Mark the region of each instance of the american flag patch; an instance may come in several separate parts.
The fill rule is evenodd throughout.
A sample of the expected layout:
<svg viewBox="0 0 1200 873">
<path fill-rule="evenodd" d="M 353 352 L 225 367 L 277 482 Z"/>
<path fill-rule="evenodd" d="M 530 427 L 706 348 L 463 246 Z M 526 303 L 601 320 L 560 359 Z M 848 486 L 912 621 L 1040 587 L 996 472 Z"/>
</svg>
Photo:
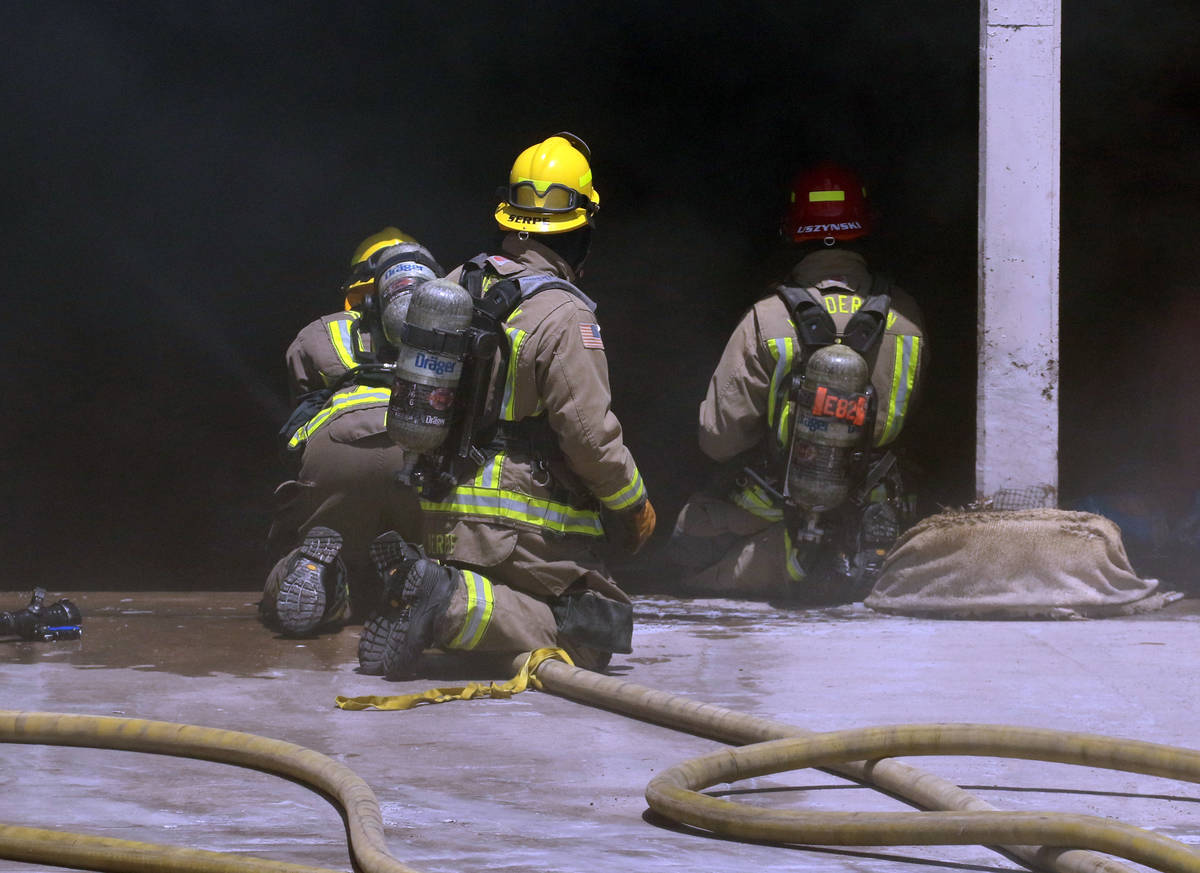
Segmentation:
<svg viewBox="0 0 1200 873">
<path fill-rule="evenodd" d="M 583 344 L 585 348 L 598 349 L 604 350 L 604 348 L 598 323 L 580 323 L 579 328 Z"/>
</svg>

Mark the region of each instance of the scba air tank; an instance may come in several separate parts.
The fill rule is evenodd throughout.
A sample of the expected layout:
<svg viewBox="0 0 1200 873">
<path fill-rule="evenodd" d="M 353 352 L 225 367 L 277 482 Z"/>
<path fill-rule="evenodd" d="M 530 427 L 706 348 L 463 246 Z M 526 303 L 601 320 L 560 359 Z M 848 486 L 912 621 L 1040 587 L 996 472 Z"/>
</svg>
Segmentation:
<svg viewBox="0 0 1200 873">
<path fill-rule="evenodd" d="M 434 271 L 427 265 L 410 259 L 407 253 L 401 252 L 381 264 L 375 284 L 380 316 L 380 322 L 386 339 L 394 346 L 399 346 L 400 332 L 405 319 L 412 292 L 418 286 L 436 278 Z"/>
<path fill-rule="evenodd" d="M 464 288 L 447 279 L 432 279 L 418 286 L 412 293 L 400 332 L 400 343 L 387 419 L 387 432 L 392 441 L 409 450 L 418 453 L 433 450 L 443 442 L 450 427 L 456 392 L 461 378 L 465 353 L 465 333 L 472 319 L 473 309 L 472 298 Z"/>
<path fill-rule="evenodd" d="M 867 363 L 860 354 L 844 345 L 834 344 L 816 350 L 807 362 L 802 386 L 795 394 L 793 433 L 787 483 L 790 498 L 799 505 L 815 511 L 835 508 L 848 497 L 852 486 L 851 467 L 854 452 L 864 446 L 864 428 L 870 426 L 870 398 L 867 392 L 869 376 Z"/>
</svg>

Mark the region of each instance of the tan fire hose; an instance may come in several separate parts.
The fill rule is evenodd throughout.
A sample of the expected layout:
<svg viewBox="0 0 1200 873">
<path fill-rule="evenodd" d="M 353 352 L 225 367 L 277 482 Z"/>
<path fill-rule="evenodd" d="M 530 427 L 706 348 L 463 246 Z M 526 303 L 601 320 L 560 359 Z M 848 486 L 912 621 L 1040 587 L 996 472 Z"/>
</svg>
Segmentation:
<svg viewBox="0 0 1200 873">
<path fill-rule="evenodd" d="M 700 794 L 695 789 L 793 769 L 904 755 L 985 755 L 1094 766 L 1200 782 L 1200 752 L 1161 745 L 1086 734 L 998 725 L 954 724 L 915 724 L 842 731 L 772 741 L 719 751 L 670 768 L 651 781 L 645 795 L 652 809 L 677 821 L 742 839 L 849 845 L 891 845 L 900 834 L 908 845 L 954 845 L 995 842 L 1084 847 L 1114 854 L 1168 873 L 1194 873 L 1200 869 L 1200 855 L 1176 840 L 1099 816 L 1014 812 L 845 813 L 764 809 Z"/>
<path fill-rule="evenodd" d="M 1009 748 L 990 736 L 973 745 L 960 738 L 943 743 L 936 733 L 947 726 L 921 726 L 934 732 L 894 746 L 895 736 L 845 740 L 869 731 L 822 734 L 834 748 L 807 746 L 816 735 L 780 722 L 754 717 L 580 669 L 555 660 L 544 660 L 536 667 L 535 684 L 544 691 L 719 741 L 750 746 L 705 757 L 734 763 L 698 765 L 705 774 L 721 771 L 737 779 L 757 766 L 777 767 L 760 773 L 816 765 L 880 789 L 926 809 L 971 813 L 971 835 L 956 839 L 912 830 L 918 822 L 891 820 L 880 830 L 843 842 L 863 813 L 825 813 L 821 830 L 778 830 L 770 839 L 826 845 L 982 844 L 996 846 L 1038 868 L 1064 873 L 1131 873 L 1126 865 L 1086 850 L 1007 844 L 1032 839 L 1033 832 L 1054 837 L 1040 842 L 1093 846 L 1135 860 L 1151 858 L 1164 873 L 1200 873 L 1200 855 L 1151 833 L 1105 819 L 1097 820 L 1122 836 L 1084 834 L 1074 820 L 1094 817 L 1037 813 L 1039 819 L 1064 821 L 1063 829 L 1032 831 L 1013 827 L 1015 813 L 1004 813 L 934 775 L 891 759 L 869 760 L 884 754 L 955 754 L 953 748 L 980 749 L 967 754 L 1006 754 L 981 749 L 1006 747 L 1018 757 L 1040 758 L 1043 747 L 1016 728 L 995 728 L 1013 733 L 1015 747 Z M 0 710 L 0 741 L 98 747 L 199 758 L 250 767 L 282 775 L 325 792 L 344 807 L 353 859 L 362 873 L 416 873 L 387 853 L 380 810 L 373 791 L 352 771 L 322 754 L 293 744 L 245 733 L 164 722 Z M 0 857 L 104 871 L 197 871 L 203 873 L 330 873 L 316 868 L 227 854 L 0 825 Z M 1094 737 L 1108 744 L 1100 754 L 1090 745 L 1085 763 L 1195 780 L 1199 753 L 1173 747 Z M 692 761 L 665 772 L 647 788 L 647 798 L 667 797 L 660 812 L 683 821 L 709 813 L 696 811 L 721 803 L 718 827 L 738 828 L 733 822 L 746 808 L 694 793 L 707 775 L 695 781 Z M 1123 766 L 1150 748 L 1162 755 L 1154 770 Z M 1043 731 L 1068 745 L 1087 735 Z M 899 813 L 891 815 L 919 819 L 931 813 Z M 932 752 L 896 751 L 911 748 L 938 749 Z M 811 757 L 815 764 L 791 764 Z M 745 751 L 747 763 L 733 755 Z"/>
</svg>

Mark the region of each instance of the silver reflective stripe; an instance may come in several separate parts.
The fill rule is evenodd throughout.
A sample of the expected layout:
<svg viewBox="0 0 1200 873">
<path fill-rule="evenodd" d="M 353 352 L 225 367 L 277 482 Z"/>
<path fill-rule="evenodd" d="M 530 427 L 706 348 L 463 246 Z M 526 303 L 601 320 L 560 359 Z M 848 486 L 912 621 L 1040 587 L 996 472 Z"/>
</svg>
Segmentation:
<svg viewBox="0 0 1200 873">
<path fill-rule="evenodd" d="M 895 356 L 893 368 L 891 389 L 884 428 L 877 445 L 883 445 L 895 439 L 899 434 L 903 426 L 909 400 L 915 381 L 920 351 L 920 337 L 902 334 L 895 345 Z"/>
<path fill-rule="evenodd" d="M 332 346 L 341 363 L 349 370 L 357 366 L 352 343 L 351 325 L 359 317 L 359 313 L 350 313 L 350 317 L 346 319 L 338 319 L 328 323 L 328 330 Z"/>
<path fill-rule="evenodd" d="M 478 646 L 490 624 L 494 609 L 494 593 L 492 584 L 487 577 L 469 570 L 462 570 L 467 596 L 466 614 L 462 628 L 448 644 L 448 649 L 471 650 Z"/>
<path fill-rule="evenodd" d="M 782 446 L 788 442 L 786 429 L 788 422 L 786 397 L 781 410 L 776 408 L 781 399 L 780 392 L 784 381 L 791 372 L 795 358 L 796 344 L 793 337 L 767 339 L 767 346 L 776 362 L 769 385 L 767 418 L 769 427 L 775 430 L 778 441 Z"/>
<path fill-rule="evenodd" d="M 421 500 L 422 509 L 429 512 L 450 512 L 519 522 L 565 534 L 576 534 L 599 537 L 605 533 L 597 512 L 575 508 L 565 504 L 510 491 L 469 486 L 459 486 L 447 501 L 437 503 Z"/>
<path fill-rule="evenodd" d="M 619 511 L 634 505 L 646 496 L 645 488 L 639 471 L 635 467 L 634 475 L 630 483 L 613 494 L 599 498 L 605 507 L 613 511 Z"/>
</svg>

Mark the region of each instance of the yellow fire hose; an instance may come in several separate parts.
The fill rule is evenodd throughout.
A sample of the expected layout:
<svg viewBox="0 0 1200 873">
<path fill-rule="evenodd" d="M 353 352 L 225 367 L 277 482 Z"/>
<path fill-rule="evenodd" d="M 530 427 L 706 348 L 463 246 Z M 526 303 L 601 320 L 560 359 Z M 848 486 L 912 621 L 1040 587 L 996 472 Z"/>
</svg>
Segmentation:
<svg viewBox="0 0 1200 873">
<path fill-rule="evenodd" d="M 1052 846 L 1089 848 L 1123 857 L 1168 873 L 1194 873 L 1200 869 L 1200 855 L 1178 841 L 1099 816 L 1014 812 L 845 813 L 764 809 L 700 794 L 695 789 L 793 769 L 896 756 L 929 755 L 984 755 L 1086 765 L 1200 782 L 1200 751 L 1094 735 L 999 725 L 949 724 L 917 724 L 843 731 L 765 742 L 717 752 L 674 766 L 650 781 L 645 796 L 652 809 L 672 819 L 720 834 L 745 839 L 844 845 L 936 844 L 1039 843 Z"/>
<path fill-rule="evenodd" d="M 134 751 L 209 760 L 258 769 L 295 780 L 335 798 L 345 811 L 351 852 L 366 873 L 417 873 L 388 854 L 380 809 L 374 792 L 355 772 L 326 756 L 295 744 L 246 733 L 183 724 L 125 718 L 0 710 L 0 740 L 7 742 L 77 746 Z M 9 859 L 95 870 L 155 873 L 162 871 L 194 871 L 198 873 L 333 873 L 323 869 L 244 856 L 0 825 L 0 854 Z"/>
<path fill-rule="evenodd" d="M 1086 735 L 998 726 L 910 726 L 816 735 L 790 725 L 735 712 L 580 669 L 556 660 L 543 660 L 536 666 L 532 684 L 550 693 L 720 741 L 744 745 L 679 765 L 656 778 L 645 791 L 652 808 L 677 820 L 740 837 L 826 845 L 996 844 L 1033 866 L 1062 873 L 1130 873 L 1129 867 L 1090 851 L 1059 846 L 1087 846 L 1144 863 L 1168 873 L 1200 873 L 1200 856 L 1179 843 L 1111 820 L 1092 817 L 1001 812 L 941 778 L 881 755 L 987 754 L 1079 763 L 1200 781 L 1200 753 L 1185 749 Z M 362 873 L 416 873 L 387 853 L 381 814 L 373 791 L 352 771 L 320 753 L 289 743 L 234 731 L 144 720 L 0 710 L 0 741 L 110 748 L 197 758 L 246 766 L 284 776 L 328 794 L 344 808 L 353 860 Z M 229 873 L 331 873 L 323 869 L 228 854 L 0 825 L 0 857 L 101 871 Z M 888 818 L 860 813 L 780 813 L 734 804 L 696 793 L 694 789 L 723 781 L 813 765 L 874 786 L 914 804 L 947 813 L 894 813 Z M 758 814 L 773 818 L 768 826 Z"/>
</svg>

